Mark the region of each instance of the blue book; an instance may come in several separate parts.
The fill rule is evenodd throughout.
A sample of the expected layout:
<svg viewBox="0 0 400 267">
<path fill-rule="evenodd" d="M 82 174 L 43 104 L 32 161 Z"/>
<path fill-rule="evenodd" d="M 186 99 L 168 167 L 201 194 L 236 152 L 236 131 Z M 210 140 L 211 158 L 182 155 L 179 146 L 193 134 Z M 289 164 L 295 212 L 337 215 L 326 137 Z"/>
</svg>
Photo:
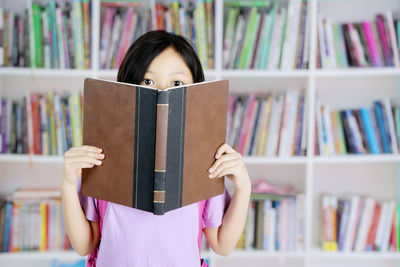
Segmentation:
<svg viewBox="0 0 400 267">
<path fill-rule="evenodd" d="M 376 118 L 377 121 L 380 134 L 384 150 L 384 153 L 389 153 L 391 152 L 389 142 L 388 133 L 385 128 L 383 112 L 382 108 L 382 104 L 378 101 L 375 101 L 374 103 Z"/>
<path fill-rule="evenodd" d="M 12 213 L 11 215 L 12 209 L 12 202 L 8 202 L 6 203 L 5 212 L 5 218 L 4 235 L 2 244 L 3 244 L 1 252 L 8 252 L 10 236 L 11 223 L 12 219 Z"/>
<path fill-rule="evenodd" d="M 348 200 L 344 200 L 343 203 L 342 211 L 339 225 L 338 242 L 338 249 L 342 252 L 344 248 L 344 244 L 346 236 L 348 222 L 349 218 L 350 206 L 350 201 Z"/>
<path fill-rule="evenodd" d="M 364 124 L 368 140 L 371 149 L 371 153 L 374 154 L 379 154 L 380 152 L 380 150 L 378 144 L 376 135 L 371 122 L 371 117 L 368 109 L 364 108 L 361 108 L 360 112 L 361 114 L 362 120 Z"/>
</svg>

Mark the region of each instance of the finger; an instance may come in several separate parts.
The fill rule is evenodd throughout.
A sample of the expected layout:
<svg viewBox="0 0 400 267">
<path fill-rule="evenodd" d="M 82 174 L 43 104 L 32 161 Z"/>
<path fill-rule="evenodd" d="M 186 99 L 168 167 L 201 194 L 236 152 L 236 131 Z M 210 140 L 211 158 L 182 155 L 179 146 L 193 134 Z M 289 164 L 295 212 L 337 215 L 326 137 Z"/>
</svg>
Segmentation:
<svg viewBox="0 0 400 267">
<path fill-rule="evenodd" d="M 215 178 L 219 178 L 224 176 L 226 175 L 233 174 L 234 172 L 234 170 L 232 166 L 230 167 L 228 167 L 221 170 L 221 172 L 220 172 L 214 177 L 213 176 L 213 180 Z"/>
<path fill-rule="evenodd" d="M 211 172 L 212 172 L 216 169 L 224 162 L 230 160 L 232 160 L 240 158 L 240 156 L 236 154 L 225 154 L 214 162 L 214 164 L 210 167 L 208 171 Z"/>
<path fill-rule="evenodd" d="M 78 162 L 84 162 L 91 163 L 97 165 L 101 165 L 102 163 L 102 161 L 96 159 L 91 157 L 73 157 L 75 158 L 70 158 L 65 160 L 66 164 L 70 164 Z"/>
<path fill-rule="evenodd" d="M 87 151 L 96 152 L 100 153 L 102 150 L 103 149 L 94 146 L 86 145 L 82 145 L 84 146 L 76 147 L 71 147 L 70 150 L 73 151 L 80 150 Z"/>
<path fill-rule="evenodd" d="M 77 170 L 76 169 L 88 168 L 92 168 L 94 165 L 94 164 L 86 162 L 77 162 L 79 163 L 75 163 L 71 165 L 71 169 Z"/>
<path fill-rule="evenodd" d="M 77 151 L 70 151 L 67 155 L 66 153 L 65 158 L 71 158 L 79 156 L 87 156 L 99 159 L 104 159 L 105 155 L 101 153 L 96 153 L 79 150 L 75 150 Z"/>
<path fill-rule="evenodd" d="M 229 169 L 237 165 L 238 164 L 237 161 L 233 160 L 229 161 L 227 161 L 221 164 L 221 166 L 219 167 L 213 172 L 208 176 L 211 178 L 217 178 L 222 176 L 221 173 L 224 172 L 225 169 Z"/>
<path fill-rule="evenodd" d="M 224 144 L 220 146 L 217 150 L 215 157 L 215 158 L 219 158 L 224 152 L 229 153 L 237 152 L 227 144 L 225 142 Z"/>
</svg>

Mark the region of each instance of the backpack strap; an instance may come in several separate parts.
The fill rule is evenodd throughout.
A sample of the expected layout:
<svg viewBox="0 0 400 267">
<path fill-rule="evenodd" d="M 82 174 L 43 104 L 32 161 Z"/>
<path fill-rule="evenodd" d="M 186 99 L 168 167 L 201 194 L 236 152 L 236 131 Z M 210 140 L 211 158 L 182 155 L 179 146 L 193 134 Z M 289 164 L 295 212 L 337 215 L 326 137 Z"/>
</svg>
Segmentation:
<svg viewBox="0 0 400 267">
<path fill-rule="evenodd" d="M 100 217 L 99 220 L 100 239 L 101 241 L 101 236 L 102 228 L 106 210 L 107 209 L 108 201 L 103 200 L 99 199 L 95 199 L 97 200 L 97 204 Z M 98 245 L 88 256 L 87 259 L 87 267 L 96 267 L 96 263 L 99 247 Z"/>
</svg>

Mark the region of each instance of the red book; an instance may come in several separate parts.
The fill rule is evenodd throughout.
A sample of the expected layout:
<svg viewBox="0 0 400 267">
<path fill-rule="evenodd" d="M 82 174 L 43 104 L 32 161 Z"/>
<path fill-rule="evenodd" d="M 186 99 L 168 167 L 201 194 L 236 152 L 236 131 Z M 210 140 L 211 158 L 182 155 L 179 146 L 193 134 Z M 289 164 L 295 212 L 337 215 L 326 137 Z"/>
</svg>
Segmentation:
<svg viewBox="0 0 400 267">
<path fill-rule="evenodd" d="M 368 233 L 367 239 L 366 246 L 365 250 L 370 251 L 372 251 L 374 247 L 374 243 L 376 234 L 377 228 L 379 221 L 381 210 L 381 206 L 378 202 L 375 207 L 374 213 L 373 216 L 373 220 Z"/>
</svg>

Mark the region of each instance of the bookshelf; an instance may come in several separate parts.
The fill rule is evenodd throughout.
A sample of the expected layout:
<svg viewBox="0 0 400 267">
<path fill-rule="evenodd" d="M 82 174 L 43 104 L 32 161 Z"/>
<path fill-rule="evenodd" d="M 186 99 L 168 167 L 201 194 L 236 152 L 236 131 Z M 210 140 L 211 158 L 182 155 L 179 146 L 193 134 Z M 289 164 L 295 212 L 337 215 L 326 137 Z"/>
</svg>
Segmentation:
<svg viewBox="0 0 400 267">
<path fill-rule="evenodd" d="M 321 244 L 321 195 L 328 192 L 343 196 L 349 193 L 366 194 L 381 199 L 391 198 L 399 200 L 400 156 L 391 154 L 372 155 L 314 156 L 314 109 L 316 99 L 335 108 L 355 108 L 371 104 L 373 100 L 383 96 L 394 98 L 400 97 L 400 68 L 396 67 L 319 69 L 316 65 L 317 52 L 317 13 L 328 14 L 333 22 L 355 21 L 361 19 L 371 19 L 377 13 L 389 10 L 400 13 L 400 2 L 396 0 L 309 0 L 308 13 L 310 17 L 309 52 L 309 67 L 305 69 L 281 70 L 261 70 L 223 69 L 223 28 L 224 0 L 215 0 L 215 39 L 214 68 L 205 70 L 206 80 L 221 79 L 230 79 L 230 92 L 243 92 L 281 90 L 296 86 L 306 89 L 308 100 L 307 155 L 295 157 L 243 157 L 251 178 L 263 177 L 273 184 L 280 185 L 293 184 L 298 191 L 305 194 L 305 251 L 274 252 L 255 250 L 237 250 L 227 257 L 222 257 L 210 251 L 203 252 L 202 256 L 209 259 L 211 267 L 234 266 L 302 266 L 306 267 L 321 266 L 380 266 L 399 267 L 400 253 L 390 252 L 323 252 Z M 101 28 L 100 9 L 100 0 L 92 0 L 91 33 L 91 69 L 64 70 L 60 69 L 41 69 L 0 67 L 0 97 L 20 97 L 28 91 L 45 92 L 53 89 L 57 91 L 82 91 L 83 78 L 90 77 L 116 80 L 117 71 L 101 69 L 99 65 L 99 49 Z M 0 154 L 0 194 L 12 191 L 19 186 L 60 186 L 63 156 L 37 156 Z M 20 253 L 0 253 L 0 265 L 15 266 L 23 266 L 27 263 L 37 266 L 50 266 L 51 259 L 77 260 L 81 258 L 74 252 L 24 252 Z M 3 0 L 0 4 L 4 8 L 19 11 L 19 1 Z M 152 21 L 155 21 L 155 0 L 145 1 L 152 12 Z M 31 0 L 22 1 L 29 7 Z"/>
</svg>

